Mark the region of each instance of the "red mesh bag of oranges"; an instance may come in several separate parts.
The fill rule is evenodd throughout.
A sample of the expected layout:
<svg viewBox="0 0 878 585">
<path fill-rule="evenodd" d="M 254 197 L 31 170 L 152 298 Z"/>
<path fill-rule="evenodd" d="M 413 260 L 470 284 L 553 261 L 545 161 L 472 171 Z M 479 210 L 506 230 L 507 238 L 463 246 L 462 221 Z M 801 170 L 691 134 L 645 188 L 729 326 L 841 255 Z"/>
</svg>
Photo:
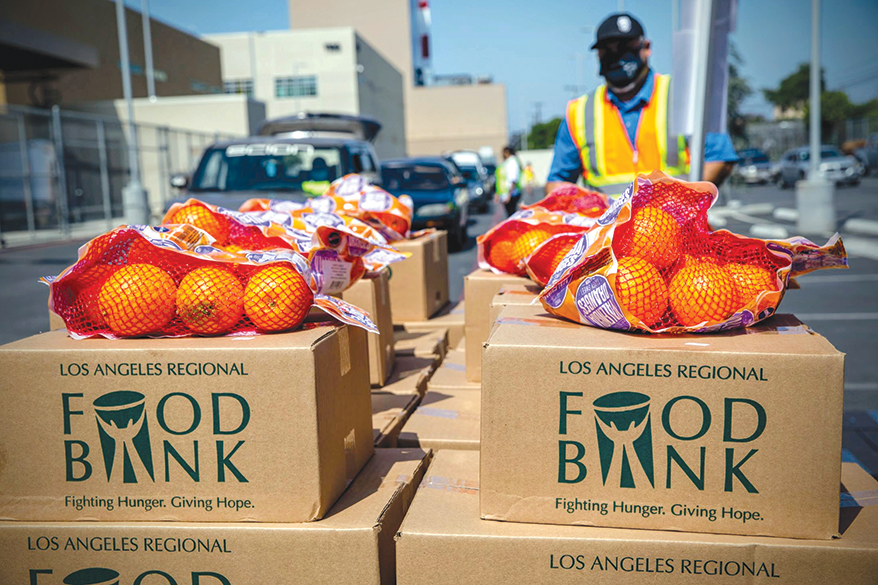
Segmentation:
<svg viewBox="0 0 878 585">
<path fill-rule="evenodd" d="M 356 218 L 368 224 L 380 232 L 389 242 L 409 237 L 413 213 L 413 201 L 406 194 L 397 198 L 380 188 L 371 184 L 362 176 L 355 174 L 349 174 L 334 181 L 323 197 L 312 199 L 311 206 L 314 210 L 328 213 L 332 212 Z"/>
<path fill-rule="evenodd" d="M 602 193 L 585 190 L 574 184 L 566 183 L 554 189 L 543 199 L 533 204 L 522 206 L 522 209 L 532 209 L 538 207 L 551 211 L 557 211 L 582 214 L 594 218 L 600 217 L 609 207 L 607 196 Z"/>
<path fill-rule="evenodd" d="M 544 246 L 539 259 L 533 265 L 539 271 L 551 273 L 545 266 L 558 263 L 577 240 L 580 235 L 595 226 L 597 220 L 581 214 L 552 211 L 537 207 L 518 211 L 477 238 L 478 250 L 478 262 L 480 267 L 494 272 L 524 276 L 529 272 L 525 262 L 545 241 L 564 233 L 568 238 L 559 238 L 554 244 Z"/>
<path fill-rule="evenodd" d="M 824 268 L 847 268 L 847 256 L 837 234 L 822 248 L 805 239 L 763 240 L 741 236 L 725 230 L 711 231 L 706 216 L 718 194 L 711 182 L 690 183 L 674 179 L 658 171 L 639 177 L 600 219 L 596 228 L 581 238 L 563 259 L 539 297 L 548 312 L 599 328 L 656 333 L 709 332 L 749 326 L 775 313 L 791 277 Z"/>
<path fill-rule="evenodd" d="M 50 287 L 49 308 L 63 319 L 70 335 L 75 338 L 99 336 L 114 338 L 147 336 L 154 337 L 178 337 L 196 335 L 243 335 L 290 330 L 298 327 L 314 305 L 342 321 L 377 333 L 367 313 L 339 300 L 314 292 L 312 271 L 304 257 L 292 250 L 278 249 L 244 254 L 226 251 L 208 234 L 188 224 L 169 227 L 122 226 L 87 243 L 80 250 L 78 261 L 58 276 L 43 279 Z"/>
<path fill-rule="evenodd" d="M 190 199 L 186 202 L 173 205 L 165 215 L 163 225 L 189 224 L 208 232 L 224 250 L 245 253 L 249 251 L 262 251 L 276 249 L 294 250 L 306 256 L 312 267 L 312 275 L 317 281 L 315 291 L 329 294 L 343 291 L 358 280 L 368 271 L 378 271 L 388 265 L 405 259 L 407 255 L 399 252 L 387 245 L 383 238 L 362 222 L 359 233 L 349 225 L 353 220 L 347 221 L 336 215 L 328 216 L 311 212 L 301 203 L 284 201 L 260 211 L 242 212 L 229 210 L 202 202 L 196 199 Z"/>
</svg>

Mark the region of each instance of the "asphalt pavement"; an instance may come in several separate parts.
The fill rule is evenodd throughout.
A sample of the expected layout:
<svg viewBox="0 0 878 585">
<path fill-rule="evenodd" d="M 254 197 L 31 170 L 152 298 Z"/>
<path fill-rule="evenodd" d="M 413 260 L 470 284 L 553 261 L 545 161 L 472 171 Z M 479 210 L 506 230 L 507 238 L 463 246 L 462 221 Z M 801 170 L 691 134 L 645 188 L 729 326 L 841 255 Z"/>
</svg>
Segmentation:
<svg viewBox="0 0 878 585">
<path fill-rule="evenodd" d="M 875 331 L 878 326 L 878 237 L 859 237 L 866 244 L 856 253 L 850 250 L 850 269 L 822 271 L 802 277 L 799 281 L 802 289 L 787 291 L 780 311 L 794 313 L 847 354 L 846 371 L 846 411 L 878 410 L 878 336 Z M 38 281 L 40 276 L 57 274 L 75 261 L 78 248 L 84 241 L 0 251 L 0 344 L 48 330 L 47 287 Z M 755 203 L 768 204 L 755 215 L 743 213 L 728 217 L 726 228 L 746 234 L 756 223 L 787 229 L 790 235 L 796 235 L 794 223 L 774 218 L 775 208 L 794 208 L 794 191 L 780 191 L 774 185 L 730 188 L 724 208 L 741 205 L 753 207 Z M 489 213 L 473 215 L 469 229 L 470 240 L 462 250 L 449 254 L 450 298 L 459 300 L 463 294 L 463 277 L 476 267 L 475 236 L 483 233 L 503 218 L 502 209 L 493 205 Z M 878 178 L 870 178 L 857 187 L 841 188 L 836 193 L 840 227 L 844 228 L 844 220 L 855 217 L 878 220 Z M 804 234 L 820 244 L 823 235 Z"/>
</svg>

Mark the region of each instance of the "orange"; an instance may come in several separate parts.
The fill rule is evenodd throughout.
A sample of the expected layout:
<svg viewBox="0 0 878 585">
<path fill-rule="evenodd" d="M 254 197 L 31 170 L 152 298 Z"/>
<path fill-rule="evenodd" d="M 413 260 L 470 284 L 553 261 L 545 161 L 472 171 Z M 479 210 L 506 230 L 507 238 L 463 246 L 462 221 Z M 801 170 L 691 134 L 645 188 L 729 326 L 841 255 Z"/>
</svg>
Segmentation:
<svg viewBox="0 0 878 585">
<path fill-rule="evenodd" d="M 630 313 L 642 321 L 645 325 L 650 326 L 660 319 L 666 310 L 668 298 L 668 291 L 660 272 L 654 265 L 642 259 L 634 257 L 623 257 L 618 260 L 615 289 L 617 301 Z"/>
<path fill-rule="evenodd" d="M 613 249 L 617 256 L 632 256 L 644 259 L 662 269 L 672 264 L 679 256 L 681 252 L 681 230 L 680 226 L 673 216 L 657 207 L 648 205 L 635 212 L 631 220 L 620 226 L 615 232 Z"/>
<path fill-rule="evenodd" d="M 276 264 L 266 267 L 252 275 L 247 284 L 244 294 L 244 309 L 246 314 L 257 328 L 268 331 L 280 331 L 298 326 L 308 313 L 313 302 L 313 293 L 299 272 L 285 265 Z"/>
<path fill-rule="evenodd" d="M 194 226 L 203 230 L 212 236 L 218 244 L 222 245 L 229 239 L 230 227 L 229 220 L 225 217 L 212 211 L 206 207 L 196 204 L 185 205 L 175 212 L 171 218 L 165 223 L 172 224 L 188 224 Z"/>
<path fill-rule="evenodd" d="M 149 264 L 131 264 L 116 271 L 103 283 L 98 298 L 100 311 L 110 329 L 118 335 L 127 336 L 141 335 L 158 331 L 167 325 L 174 316 L 176 288 L 172 277 L 165 271 Z"/>
<path fill-rule="evenodd" d="M 763 291 L 773 291 L 778 290 L 777 287 L 775 273 L 771 270 L 750 264 L 730 264 L 724 267 L 730 273 L 736 284 L 740 295 L 742 304 L 746 304 L 759 295 Z"/>
<path fill-rule="evenodd" d="M 522 260 L 530 256 L 537 247 L 552 235 L 549 231 L 539 228 L 533 228 L 526 231 L 516 238 L 513 245 L 513 253 L 518 260 Z"/>
<path fill-rule="evenodd" d="M 106 326 L 99 304 L 99 295 L 107 278 L 116 271 L 118 267 L 106 265 L 95 265 L 84 271 L 76 280 L 76 286 L 79 291 L 76 297 L 74 314 L 81 315 L 88 325 L 95 328 L 102 328 Z"/>
<path fill-rule="evenodd" d="M 736 283 L 730 272 L 713 262 L 703 259 L 692 258 L 672 278 L 669 288 L 669 298 L 671 307 L 680 325 L 687 326 L 696 326 L 706 321 L 719 322 L 728 318 L 743 305 Z"/>
<path fill-rule="evenodd" d="M 194 332 L 205 334 L 216 334 L 228 332 L 242 317 L 244 290 L 237 278 L 226 270 L 215 267 L 203 267 L 192 271 L 184 277 L 177 290 L 176 299 L 177 314 L 188 328 Z"/>
</svg>

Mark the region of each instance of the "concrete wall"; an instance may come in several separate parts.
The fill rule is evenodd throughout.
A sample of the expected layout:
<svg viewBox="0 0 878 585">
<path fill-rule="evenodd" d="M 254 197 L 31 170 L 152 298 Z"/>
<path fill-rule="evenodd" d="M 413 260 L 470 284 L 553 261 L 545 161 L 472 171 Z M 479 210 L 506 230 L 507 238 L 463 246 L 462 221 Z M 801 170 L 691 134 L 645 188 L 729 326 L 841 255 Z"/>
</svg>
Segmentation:
<svg viewBox="0 0 878 585">
<path fill-rule="evenodd" d="M 375 142 L 375 148 L 379 158 L 385 159 L 406 156 L 406 131 L 403 77 L 400 72 L 381 56 L 378 52 L 362 39 L 357 37 L 357 63 L 363 71 L 357 75 L 358 87 L 359 113 L 375 118 L 382 124 L 382 128 Z"/>
<path fill-rule="evenodd" d="M 354 30 L 348 27 L 339 27 L 331 29 L 318 29 L 299 32 L 277 31 L 258 33 L 236 33 L 212 35 L 204 37 L 220 47 L 224 80 L 254 79 L 254 98 L 265 102 L 267 117 L 272 118 L 294 114 L 303 111 L 317 111 L 354 114 L 358 112 L 356 68 L 356 42 Z M 317 96 L 276 98 L 275 78 L 314 75 L 317 79 Z M 328 50 L 326 45 L 337 45 L 339 50 Z M 251 45 L 255 53 L 255 59 L 251 60 Z M 255 62 L 255 75 L 250 65 Z"/>
<path fill-rule="evenodd" d="M 402 74 L 405 87 L 411 86 L 412 73 L 410 0 L 322 0 L 318 2 L 310 2 L 299 0 L 289 0 L 290 28 L 296 31 L 301 31 L 309 29 L 343 26 L 355 27 L 359 34 Z"/>
<path fill-rule="evenodd" d="M 115 9 L 114 3 L 107 0 L 40 0 L 29 2 L 0 2 L 0 18 L 94 47 L 98 50 L 100 63 L 98 69 L 61 73 L 59 81 L 53 85 L 60 93 L 61 105 L 77 102 L 121 98 L 122 86 Z M 167 81 L 156 80 L 156 91 L 159 96 L 187 95 L 222 91 L 219 48 L 153 18 L 151 22 L 154 68 L 167 74 Z M 145 66 L 141 13 L 129 8 L 126 13 L 130 60 L 133 66 Z M 27 83 L 6 83 L 7 99 L 8 103 L 31 105 Z M 132 80 L 133 96 L 138 97 L 147 95 L 145 74 L 133 75 Z"/>
<path fill-rule="evenodd" d="M 483 85 L 412 88 L 408 95 L 407 107 L 408 115 L 407 121 L 408 147 L 410 155 L 438 154 L 445 150 L 458 149 L 477 149 L 482 146 L 491 146 L 497 154 L 508 141 L 505 85 L 487 84 Z"/>
<path fill-rule="evenodd" d="M 166 204 L 164 197 L 171 194 L 164 183 L 168 178 L 164 171 L 170 158 L 170 173 L 193 171 L 205 149 L 214 142 L 217 135 L 248 136 L 265 118 L 265 105 L 241 95 L 213 95 L 169 98 L 161 98 L 154 102 L 141 98 L 134 100 L 134 116 L 137 123 L 142 126 L 139 130 L 139 138 L 142 183 L 149 193 L 150 204 L 154 216 L 159 220 Z M 76 104 L 72 109 L 127 120 L 127 109 L 123 99 L 110 101 Z M 167 158 L 158 149 L 164 145 L 163 138 L 154 126 L 167 126 L 174 130 L 184 130 L 194 133 L 189 136 L 175 131 L 170 138 L 172 142 Z M 127 126 L 124 130 L 127 136 Z"/>
</svg>

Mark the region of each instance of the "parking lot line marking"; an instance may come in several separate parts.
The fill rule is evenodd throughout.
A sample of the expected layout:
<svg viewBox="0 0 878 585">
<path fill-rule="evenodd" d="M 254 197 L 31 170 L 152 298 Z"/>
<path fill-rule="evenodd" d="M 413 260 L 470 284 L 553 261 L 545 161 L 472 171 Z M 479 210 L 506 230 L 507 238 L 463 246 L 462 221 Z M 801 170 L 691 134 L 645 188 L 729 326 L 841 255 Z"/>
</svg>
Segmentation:
<svg viewBox="0 0 878 585">
<path fill-rule="evenodd" d="M 797 317 L 804 322 L 820 320 L 873 320 L 878 319 L 878 313 L 814 313 L 797 314 Z"/>
<path fill-rule="evenodd" d="M 878 383 L 874 382 L 862 382 L 860 383 L 845 383 L 844 388 L 847 391 L 878 391 Z M 878 411 L 871 411 L 877 416 L 878 416 Z"/>
</svg>

